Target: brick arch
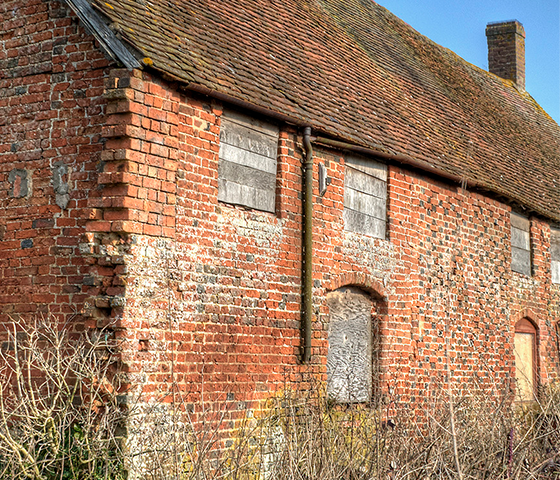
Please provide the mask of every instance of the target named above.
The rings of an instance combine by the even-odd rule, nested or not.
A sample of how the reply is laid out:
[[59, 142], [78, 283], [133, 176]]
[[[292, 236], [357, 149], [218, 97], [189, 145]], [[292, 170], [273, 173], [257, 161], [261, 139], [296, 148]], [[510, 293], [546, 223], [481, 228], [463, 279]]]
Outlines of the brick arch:
[[517, 313], [517, 314], [514, 318], [513, 326], [515, 327], [517, 324], [523, 320], [529, 321], [534, 327], [538, 332], [539, 326], [536, 315], [533, 310], [529, 308], [525, 308]]
[[356, 286], [372, 294], [375, 298], [385, 300], [387, 297], [387, 292], [383, 284], [366, 273], [358, 272], [348, 272], [339, 275], [334, 278], [328, 286], [326, 290], [333, 291], [346, 286]]

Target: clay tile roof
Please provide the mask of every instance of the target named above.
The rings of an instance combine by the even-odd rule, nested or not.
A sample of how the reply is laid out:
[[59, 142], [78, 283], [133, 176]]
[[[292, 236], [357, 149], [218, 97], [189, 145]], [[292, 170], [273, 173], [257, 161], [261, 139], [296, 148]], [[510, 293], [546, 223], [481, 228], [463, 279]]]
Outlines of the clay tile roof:
[[106, 15], [121, 37], [153, 62], [152, 68], [192, 85], [198, 85], [289, 117], [297, 123], [311, 125], [314, 131], [358, 145], [424, 161], [439, 170], [467, 180], [556, 221], [560, 221], [560, 128], [525, 91], [520, 91], [511, 83], [472, 65], [422, 35], [381, 6], [369, 0], [285, 0], [278, 2], [246, 0], [90, 0], [94, 7]]

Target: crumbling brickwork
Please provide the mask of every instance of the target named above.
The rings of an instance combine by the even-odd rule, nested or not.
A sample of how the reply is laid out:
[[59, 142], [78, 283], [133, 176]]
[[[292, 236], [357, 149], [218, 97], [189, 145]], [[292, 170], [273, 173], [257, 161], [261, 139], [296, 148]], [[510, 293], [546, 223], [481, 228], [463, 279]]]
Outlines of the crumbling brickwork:
[[[163, 82], [150, 74], [113, 71], [111, 83], [129, 85], [127, 77], [137, 79], [136, 87], [126, 87], [119, 95], [155, 103], [146, 92], [156, 91], [161, 103], [169, 99], [169, 110], [179, 112], [167, 129], [176, 128], [177, 141], [166, 153], [170, 167], [151, 170], [153, 177], [177, 176], [172, 205], [175, 223], [154, 236], [143, 230], [150, 216], [133, 217], [127, 209], [115, 210], [131, 221], [126, 228], [130, 244], [126, 257], [126, 286], [123, 291], [122, 335], [127, 341], [123, 359], [133, 382], [143, 382], [147, 391], [160, 392], [176, 381], [194, 403], [201, 399], [203, 385], [207, 395], [239, 401], [243, 410], [251, 399], [262, 398], [289, 382], [305, 384], [307, 371], [325, 380], [328, 343], [329, 314], [326, 299], [327, 293], [345, 285], [355, 285], [372, 294], [378, 308], [381, 377], [376, 380], [393, 400], [418, 400], [450, 371], [456, 389], [479, 387], [503, 392], [513, 388], [513, 327], [519, 318], [528, 317], [539, 327], [539, 375], [543, 382], [555, 377], [558, 353], [554, 328], [557, 311], [546, 306], [558, 301], [558, 292], [550, 284], [549, 223], [531, 217], [532, 276], [511, 272], [510, 207], [496, 200], [395, 165], [389, 165], [387, 238], [379, 239], [343, 230], [344, 154], [317, 148], [314, 162], [324, 164], [330, 182], [324, 195], [314, 194], [314, 291], [313, 358], [311, 366], [300, 365], [301, 185], [302, 143], [296, 128], [280, 126], [276, 214], [228, 205], [218, 201], [218, 161], [221, 103], [195, 94], [177, 93], [177, 84]], [[146, 152], [142, 161], [154, 164], [149, 141], [135, 143], [124, 134], [107, 145], [103, 158], [109, 158], [125, 145], [120, 155], [128, 159]], [[128, 101], [120, 114], [124, 117], [130, 109], [141, 109], [141, 103]], [[146, 108], [134, 123], [149, 125]], [[104, 228], [121, 229], [116, 223], [99, 220]], [[114, 210], [101, 208], [100, 219]], [[161, 213], [168, 206], [162, 199]]]

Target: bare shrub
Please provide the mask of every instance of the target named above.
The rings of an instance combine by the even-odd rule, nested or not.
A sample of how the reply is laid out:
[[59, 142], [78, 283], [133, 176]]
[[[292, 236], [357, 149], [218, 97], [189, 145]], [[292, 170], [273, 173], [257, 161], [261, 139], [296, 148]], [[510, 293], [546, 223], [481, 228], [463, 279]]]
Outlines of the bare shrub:
[[529, 404], [516, 404], [496, 386], [490, 390], [475, 385], [461, 388], [469, 394], [454, 393], [446, 383], [434, 384], [420, 405], [379, 398], [377, 403], [337, 404], [329, 400], [320, 383], [304, 393], [287, 390], [257, 405], [244, 416], [228, 406], [227, 399], [197, 405], [196, 418], [191, 417], [192, 406], [174, 385], [151, 403], [142, 401], [141, 387], [135, 395], [117, 390], [114, 362], [103, 334], [71, 336], [66, 328], [48, 320], [30, 324], [16, 323], [0, 353], [0, 479], [86, 480], [163, 479], [190, 480], [395, 480], [486, 479], [491, 480], [560, 479], [560, 391], [552, 385], [540, 392], [538, 400]]
[[312, 395], [292, 395], [278, 399], [273, 414], [262, 420], [281, 426], [282, 440], [276, 444], [273, 464], [260, 472], [267, 471], [266, 478], [278, 480], [305, 479], [340, 480], [401, 479], [432, 480], [441, 479], [560, 479], [560, 392], [550, 387], [536, 403], [521, 405], [480, 392], [455, 399], [449, 397], [447, 389], [432, 394], [425, 411], [415, 412], [407, 405], [397, 408], [395, 418], [387, 418], [384, 408], [363, 404], [333, 405], [315, 388]]
[[111, 359], [101, 337], [94, 339], [83, 336], [72, 338], [67, 328], [49, 318], [31, 322], [15, 322], [0, 353], [0, 478], [21, 479], [116, 479], [124, 478], [120, 450], [120, 441], [115, 435], [123, 420], [123, 413], [117, 405], [117, 396], [110, 378]]

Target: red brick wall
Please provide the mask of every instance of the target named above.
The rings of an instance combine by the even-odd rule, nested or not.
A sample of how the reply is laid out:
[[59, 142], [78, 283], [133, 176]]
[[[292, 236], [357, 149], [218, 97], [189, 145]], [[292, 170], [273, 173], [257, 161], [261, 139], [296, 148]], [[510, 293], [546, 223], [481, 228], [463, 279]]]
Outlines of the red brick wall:
[[[307, 386], [310, 375], [325, 379], [328, 319], [325, 296], [328, 290], [355, 283], [379, 297], [382, 381], [387, 400], [407, 402], [421, 397], [444, 380], [448, 368], [456, 391], [490, 389], [496, 393], [508, 391], [513, 373], [513, 326], [520, 317], [529, 316], [539, 327], [540, 376], [544, 382], [556, 376], [558, 352], [552, 326], [558, 317], [558, 289], [550, 286], [549, 226], [541, 220], [532, 218], [533, 277], [527, 277], [511, 272], [509, 207], [487, 197], [393, 165], [389, 168], [388, 239], [376, 239], [344, 231], [342, 216], [344, 173], [344, 159], [338, 152], [315, 149], [315, 165], [324, 162], [331, 182], [324, 196], [315, 193], [314, 219], [314, 342], [312, 366], [298, 365], [300, 338], [299, 330], [301, 249], [301, 139], [294, 128], [282, 126], [279, 147], [276, 215], [222, 204], [216, 201], [221, 104], [208, 98], [175, 93], [175, 87], [145, 73], [135, 75], [143, 92], [153, 91], [171, 102], [169, 109], [179, 114], [168, 128], [177, 127], [177, 143], [168, 150], [176, 163], [176, 222], [165, 236], [151, 235], [136, 225], [127, 258], [126, 302], [122, 317], [123, 337], [127, 339], [124, 358], [132, 381], [143, 381], [147, 391], [162, 391], [175, 381], [194, 403], [204, 394], [210, 398], [244, 402], [265, 396], [293, 381]], [[135, 156], [146, 144], [127, 144], [125, 156]], [[147, 110], [134, 122], [147, 125]]]
[[[149, 74], [114, 71], [109, 82], [119, 88], [108, 90], [110, 120], [113, 125], [143, 125], [143, 129], [107, 130], [111, 136], [103, 155], [106, 170], [127, 172], [126, 177], [113, 175], [110, 194], [104, 196], [94, 220], [88, 226], [91, 231], [127, 234], [125, 303], [122, 309], [112, 311], [119, 338], [124, 339], [122, 357], [126, 380], [133, 383], [142, 382], [145, 393], [166, 391], [174, 382], [191, 402], [199, 402], [204, 392], [210, 400], [226, 400], [241, 410], [254, 397], [264, 397], [288, 379], [300, 381], [301, 368], [296, 366], [299, 351], [300, 203], [298, 197], [300, 190], [299, 160], [294, 158], [293, 133], [282, 133], [279, 150], [279, 216], [222, 205], [217, 202], [217, 173], [219, 142], [219, 123], [222, 107], [208, 99], [175, 94], [174, 85], [167, 85]], [[162, 138], [169, 144], [163, 154], [158, 148], [154, 128], [169, 128], [170, 134]], [[116, 227], [109, 216], [116, 213], [127, 220]], [[152, 217], [144, 215], [147, 209], [162, 212]], [[167, 179], [159, 183], [146, 185], [147, 179]], [[146, 163], [153, 166], [148, 173], [139, 173]], [[151, 227], [161, 225], [161, 230], [155, 232]]]
[[[0, 52], [2, 89], [0, 103], [2, 143], [0, 153], [1, 245], [0, 270], [3, 280], [0, 300], [2, 316], [48, 310], [68, 316], [81, 311], [93, 327], [110, 326], [120, 344], [123, 381], [141, 387], [147, 396], [158, 396], [174, 387], [182, 391], [194, 410], [201, 399], [222, 404], [242, 413], [253, 402], [286, 387], [310, 388], [313, 376], [325, 381], [328, 321], [326, 292], [351, 283], [371, 292], [377, 300], [381, 349], [381, 380], [386, 401], [406, 402], [424, 397], [450, 370], [455, 390], [480, 388], [506, 391], [513, 374], [513, 326], [520, 317], [529, 316], [539, 328], [539, 373], [544, 382], [557, 377], [558, 351], [553, 329], [558, 317], [560, 294], [558, 286], [550, 286], [549, 228], [546, 222], [532, 218], [534, 274], [530, 278], [511, 272], [509, 207], [487, 197], [393, 165], [389, 167], [388, 239], [377, 239], [344, 231], [342, 216], [344, 192], [344, 158], [340, 152], [315, 149], [315, 167], [324, 162], [331, 181], [324, 196], [314, 193], [314, 293], [313, 354], [311, 365], [300, 365], [301, 189], [302, 140], [295, 128], [282, 124], [278, 152], [277, 213], [271, 214], [218, 203], [217, 182], [221, 102], [186, 92], [148, 72], [108, 69], [108, 64], [72, 18], [54, 2], [35, 1], [24, 4], [6, 1], [0, 8], [5, 34]], [[53, 178], [53, 169], [67, 166], [68, 197]], [[33, 55], [25, 56], [24, 49], [39, 49]]]
[[80, 251], [79, 242], [85, 227], [88, 198], [96, 188], [98, 160], [103, 144], [101, 130], [105, 106], [103, 79], [108, 63], [68, 10], [58, 2], [39, 0], [7, 0], [0, 3], [0, 277], [0, 322], [6, 322], [13, 315], [51, 312], [67, 320], [80, 312], [91, 281], [90, 270]]

